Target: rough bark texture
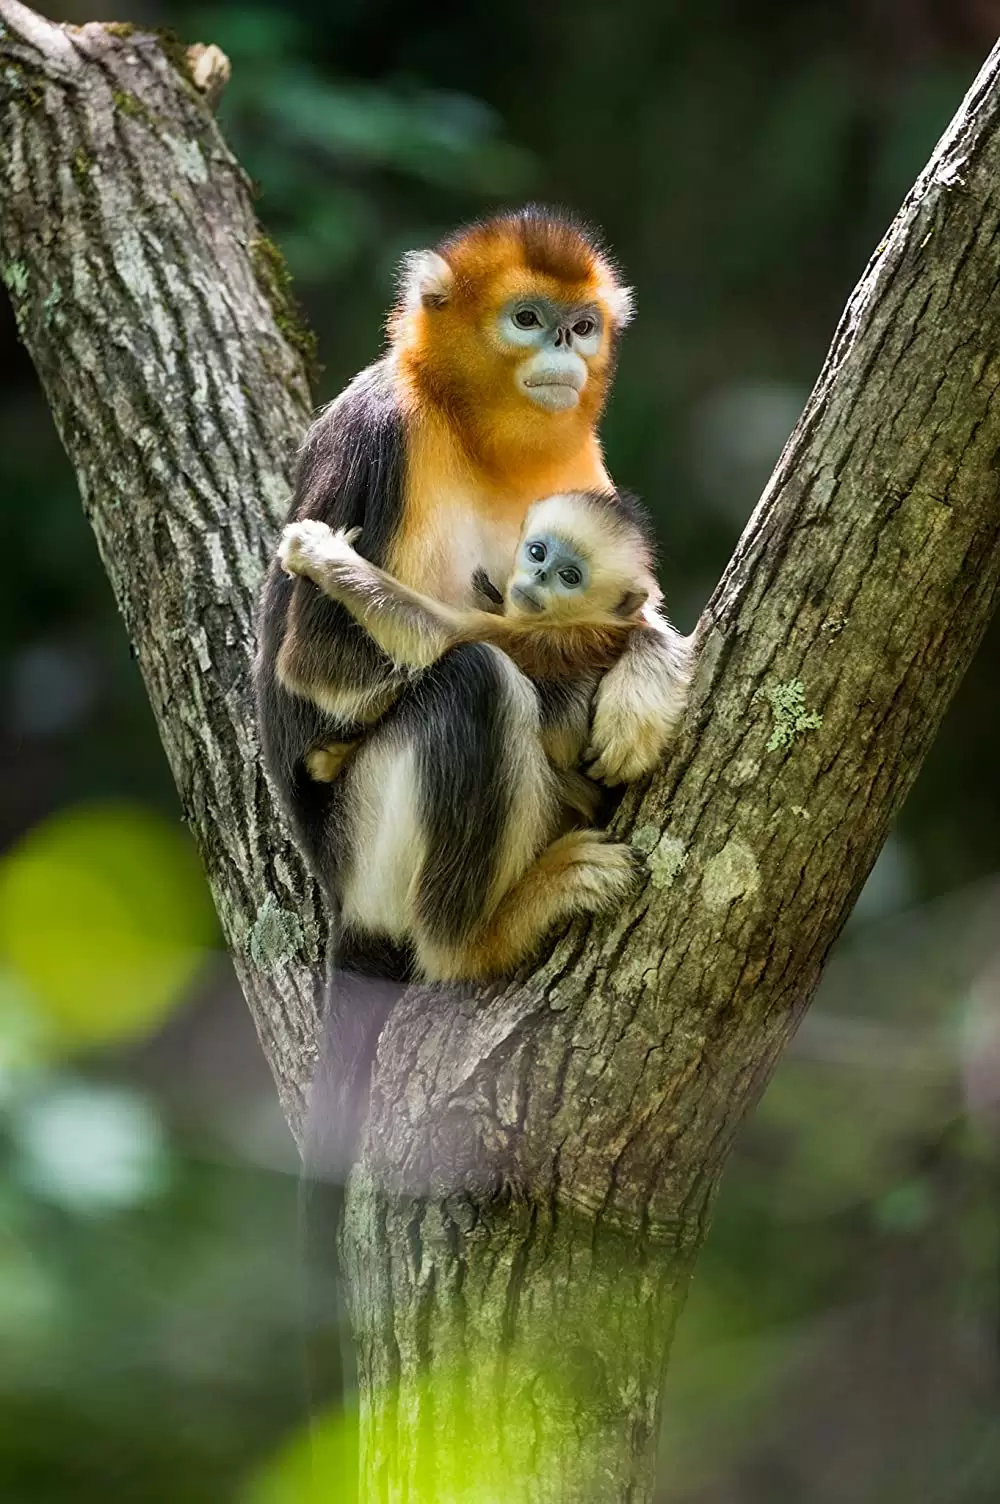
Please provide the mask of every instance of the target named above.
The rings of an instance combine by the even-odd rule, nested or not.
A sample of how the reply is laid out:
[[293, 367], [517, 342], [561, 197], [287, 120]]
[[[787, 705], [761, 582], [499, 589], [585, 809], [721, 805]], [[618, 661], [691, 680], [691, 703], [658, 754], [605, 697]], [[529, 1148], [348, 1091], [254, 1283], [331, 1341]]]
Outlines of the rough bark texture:
[[[648, 859], [649, 878], [637, 900], [612, 923], [575, 927], [530, 975], [480, 998], [408, 993], [380, 1041], [370, 1127], [350, 1192], [345, 1243], [361, 1352], [364, 1498], [646, 1501], [651, 1497], [661, 1371], [718, 1178], [739, 1122], [765, 1085], [991, 615], [1000, 577], [1000, 292], [1000, 54], [994, 53], [858, 286], [815, 392], [699, 628], [702, 655], [691, 714], [678, 752], [650, 786], [627, 794], [616, 823]], [[293, 1123], [310, 1069], [323, 914], [272, 808], [258, 759], [249, 696], [253, 595], [287, 495], [288, 458], [310, 404], [300, 359], [282, 336], [285, 309], [239, 173], [197, 92], [151, 39], [50, 27], [12, 0], [2, 0], [1, 271], [42, 377], [128, 626], [258, 1027]]]
[[52, 408], [147, 688], [185, 813], [198, 841], [225, 933], [287, 1112], [297, 1125], [311, 1066], [325, 925], [319, 900], [275, 812], [261, 769], [250, 680], [256, 595], [275, 532], [287, 512], [292, 456], [310, 416], [311, 400], [302, 357], [283, 331], [295, 328], [276, 252], [255, 222], [249, 183], [222, 140], [205, 98], [217, 77], [177, 49], [169, 59], [156, 38], [106, 26], [56, 27], [9, 0], [0, 19], [0, 272]]

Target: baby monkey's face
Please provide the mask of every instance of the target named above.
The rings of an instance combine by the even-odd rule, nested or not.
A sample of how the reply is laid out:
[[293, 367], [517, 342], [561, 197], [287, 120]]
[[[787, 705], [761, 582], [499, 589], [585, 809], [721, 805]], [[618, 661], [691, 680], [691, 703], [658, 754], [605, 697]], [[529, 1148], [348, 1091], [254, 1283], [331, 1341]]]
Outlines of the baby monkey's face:
[[505, 599], [506, 614], [543, 623], [606, 626], [616, 617], [627, 621], [637, 616], [653, 585], [648, 545], [614, 500], [600, 493], [559, 493], [535, 503], [527, 513]]
[[521, 540], [516, 557], [514, 573], [508, 585], [507, 614], [537, 617], [545, 613], [572, 616], [580, 611], [590, 583], [590, 568], [580, 551], [567, 540], [551, 532], [532, 532]]

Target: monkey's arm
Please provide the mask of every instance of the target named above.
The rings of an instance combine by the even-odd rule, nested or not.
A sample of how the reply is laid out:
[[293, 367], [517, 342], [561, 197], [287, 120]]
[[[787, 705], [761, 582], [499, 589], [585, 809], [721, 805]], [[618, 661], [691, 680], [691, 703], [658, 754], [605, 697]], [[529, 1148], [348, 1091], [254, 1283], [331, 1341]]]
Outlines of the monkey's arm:
[[279, 548], [278, 559], [285, 571], [311, 579], [324, 594], [343, 605], [398, 667], [427, 668], [458, 642], [496, 638], [500, 618], [488, 612], [456, 610], [408, 587], [358, 554], [351, 544], [352, 530], [335, 532], [320, 521], [302, 521], [286, 526]]
[[589, 776], [612, 785], [636, 780], [653, 770], [675, 736], [686, 705], [692, 670], [690, 641], [677, 632], [651, 602], [643, 610], [644, 629], [633, 632], [619, 661], [602, 677], [595, 699], [590, 746], [585, 754]]

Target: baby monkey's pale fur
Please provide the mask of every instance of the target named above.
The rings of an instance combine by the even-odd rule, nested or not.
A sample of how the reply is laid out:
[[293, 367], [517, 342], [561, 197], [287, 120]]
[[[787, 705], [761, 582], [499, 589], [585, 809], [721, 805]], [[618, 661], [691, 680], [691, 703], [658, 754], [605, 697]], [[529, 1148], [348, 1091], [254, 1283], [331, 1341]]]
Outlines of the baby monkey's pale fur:
[[[430, 667], [452, 647], [481, 642], [503, 651], [522, 686], [524, 757], [536, 766], [525, 784], [533, 790], [500, 867], [487, 910], [464, 942], [446, 950], [421, 932], [419, 909], [411, 902], [420, 863], [434, 860], [408, 793], [407, 751], [391, 733], [356, 743], [329, 744], [312, 750], [308, 764], [314, 778], [330, 782], [349, 766], [352, 805], [399, 800], [398, 821], [391, 851], [355, 832], [352, 879], [344, 887], [343, 919], [413, 944], [419, 969], [427, 980], [472, 979], [509, 971], [528, 958], [555, 925], [579, 914], [599, 912], [621, 903], [634, 883], [636, 865], [629, 847], [606, 842], [598, 830], [571, 828], [593, 818], [598, 798], [595, 785], [577, 770], [589, 738], [591, 700], [601, 675], [619, 659], [633, 633], [649, 631], [641, 612], [648, 598], [657, 593], [650, 548], [643, 528], [625, 504], [612, 495], [586, 492], [556, 495], [536, 503], [527, 513], [502, 612], [450, 607], [408, 587], [358, 554], [351, 543], [356, 530], [332, 531], [325, 523], [307, 519], [287, 526], [278, 553], [284, 570], [311, 579], [326, 595], [342, 604], [396, 664], [417, 672]], [[585, 588], [562, 594], [539, 585], [525, 573], [527, 542], [540, 536], [557, 540], [586, 571]], [[533, 599], [525, 601], [524, 582], [534, 585]]]
[[526, 610], [511, 589], [519, 577], [512, 572], [501, 615], [494, 611], [454, 608], [415, 591], [358, 555], [352, 544], [360, 529], [333, 531], [323, 522], [305, 520], [287, 526], [278, 554], [284, 570], [310, 578], [325, 594], [344, 605], [397, 665], [419, 669], [428, 667], [448, 649], [462, 642], [487, 642], [501, 648], [532, 678], [567, 678], [589, 670], [604, 670], [618, 659], [632, 631], [644, 629], [639, 613], [654, 586], [648, 546], [629, 518], [614, 515], [619, 503], [598, 493], [570, 493], [545, 499], [531, 507], [522, 530], [522, 540], [547, 532], [561, 538], [592, 570], [587, 588], [573, 597], [548, 598], [541, 610]]

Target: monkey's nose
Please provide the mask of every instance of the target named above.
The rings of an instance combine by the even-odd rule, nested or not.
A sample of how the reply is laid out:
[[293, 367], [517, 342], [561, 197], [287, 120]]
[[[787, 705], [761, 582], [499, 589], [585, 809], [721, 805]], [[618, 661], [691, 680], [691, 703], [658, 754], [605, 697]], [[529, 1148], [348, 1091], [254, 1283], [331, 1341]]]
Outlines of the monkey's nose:
[[546, 583], [548, 578], [548, 571], [545, 569], [537, 569], [535, 573], [536, 582], [537, 581], [542, 584]]

